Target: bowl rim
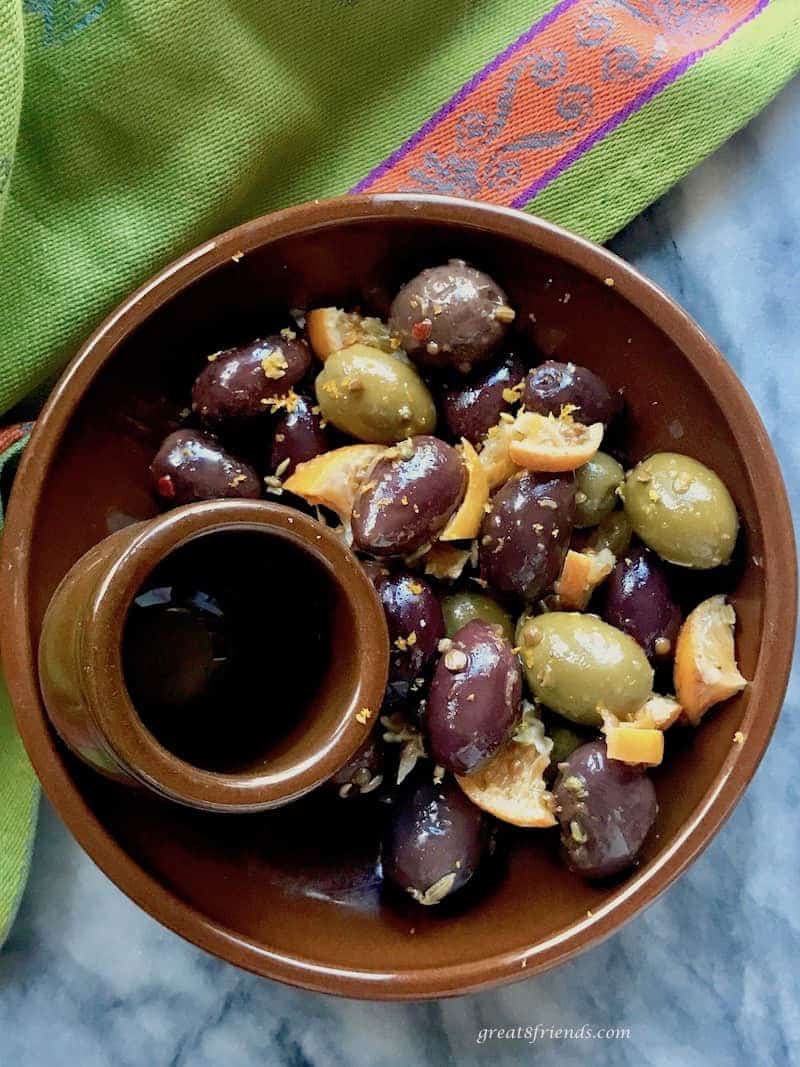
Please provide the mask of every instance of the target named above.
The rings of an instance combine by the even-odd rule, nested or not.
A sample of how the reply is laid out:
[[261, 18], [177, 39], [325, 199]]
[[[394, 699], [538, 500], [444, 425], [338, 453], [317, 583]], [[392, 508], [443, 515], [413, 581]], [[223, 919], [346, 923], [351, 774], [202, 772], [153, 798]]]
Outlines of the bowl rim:
[[[0, 607], [5, 623], [0, 634], [0, 650], [19, 731], [44, 791], [84, 850], [123, 892], [170, 929], [207, 951], [252, 972], [310, 990], [367, 999], [412, 1000], [462, 994], [537, 974], [600, 942], [655, 900], [708, 844], [736, 805], [765, 752], [781, 708], [791, 666], [797, 606], [797, 565], [790, 509], [778, 462], [762, 422], [742, 383], [706, 334], [672, 298], [615, 254], [550, 222], [516, 210], [447, 197], [399, 193], [334, 198], [295, 206], [251, 220], [197, 246], [162, 269], [120, 304], [89, 337], [67, 367], [41, 413], [22, 458], [10, 503], [2, 549], [2, 568], [7, 577], [0, 590]], [[733, 743], [720, 771], [670, 846], [631, 876], [596, 911], [537, 945], [438, 966], [375, 971], [333, 966], [299, 954], [278, 952], [259, 946], [198, 911], [140, 867], [107, 831], [76, 789], [55, 745], [38, 690], [35, 650], [31, 643], [28, 595], [31, 538], [45, 476], [67, 425], [88, 385], [125, 337], [155, 310], [182, 289], [232, 259], [283, 237], [359, 222], [422, 219], [520, 240], [609, 284], [674, 342], [720, 401], [749, 478], [764, 541], [765, 584], [762, 639], [742, 728], [747, 743]]]

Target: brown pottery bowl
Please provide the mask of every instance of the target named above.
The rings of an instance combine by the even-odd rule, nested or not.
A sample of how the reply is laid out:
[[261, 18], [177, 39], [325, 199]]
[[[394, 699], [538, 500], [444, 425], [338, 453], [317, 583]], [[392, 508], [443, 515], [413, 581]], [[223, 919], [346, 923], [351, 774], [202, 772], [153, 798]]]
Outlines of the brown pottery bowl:
[[[260, 974], [316, 990], [369, 998], [420, 998], [460, 993], [540, 972], [599, 942], [657, 897], [710, 841], [737, 802], [763, 755], [781, 708], [795, 635], [796, 563], [790, 514], [778, 464], [761, 422], [747, 394], [721, 355], [685, 313], [646, 279], [610, 253], [543, 221], [516, 212], [443, 198], [396, 195], [340, 199], [302, 206], [252, 221], [188, 253], [142, 287], [105, 321], [74, 359], [43, 411], [19, 469], [3, 544], [2, 657], [22, 737], [47, 794], [86, 851], [119, 887], [160, 921], [205, 949]], [[637, 869], [612, 887], [587, 884], [561, 866], [550, 834], [515, 832], [500, 870], [471, 899], [426, 909], [381, 895], [375, 805], [334, 804], [319, 792], [276, 812], [232, 816], [190, 810], [105, 780], [71, 757], [48, 723], [37, 681], [36, 654], [43, 614], [54, 589], [80, 555], [116, 528], [156, 514], [147, 468], [162, 434], [183, 405], [206, 354], [286, 325], [288, 308], [335, 304], [384, 313], [392, 295], [417, 269], [459, 256], [493, 274], [516, 307], [519, 348], [529, 358], [575, 359], [625, 391], [630, 460], [657, 450], [684, 451], [716, 469], [732, 492], [743, 522], [740, 549], [724, 580], [738, 616], [737, 645], [741, 669], [752, 684], [709, 716], [697, 731], [682, 731], [654, 777], [661, 811]], [[719, 576], [698, 576], [696, 594], [716, 592]]]

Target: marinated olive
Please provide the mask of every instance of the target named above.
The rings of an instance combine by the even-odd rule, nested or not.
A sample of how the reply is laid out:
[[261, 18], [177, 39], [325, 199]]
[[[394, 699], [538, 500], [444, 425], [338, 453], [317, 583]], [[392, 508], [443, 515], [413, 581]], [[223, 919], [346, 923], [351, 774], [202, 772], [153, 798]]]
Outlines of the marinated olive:
[[559, 414], [565, 405], [573, 405], [572, 414], [575, 420], [588, 425], [599, 422], [607, 425], [622, 409], [622, 398], [620, 392], [612, 392], [603, 380], [587, 368], [570, 363], [547, 361], [529, 371], [523, 396], [524, 406], [529, 410], [543, 414]]
[[386, 880], [424, 905], [433, 905], [460, 889], [473, 877], [486, 854], [490, 843], [488, 823], [483, 813], [470, 802], [455, 782], [450, 777], [435, 785], [430, 776], [431, 768], [427, 765], [427, 776], [416, 774], [404, 785], [392, 809], [382, 852], [383, 875]]
[[586, 732], [580, 732], [556, 715], [550, 715], [545, 724], [546, 735], [554, 742], [550, 755], [550, 764], [546, 774], [547, 779], [551, 781], [555, 778], [558, 772], [558, 765], [563, 762], [578, 748], [589, 740]]
[[655, 790], [649, 777], [639, 768], [608, 758], [604, 741], [595, 741], [580, 747], [569, 756], [555, 783], [553, 792], [556, 799], [564, 849], [569, 867], [586, 878], [597, 879], [610, 877], [630, 867], [634, 862], [655, 820], [658, 808]]
[[457, 509], [465, 493], [467, 480], [466, 469], [458, 452], [451, 446], [433, 437], [423, 435], [402, 442], [379, 459], [355, 497], [352, 513], [352, 528], [354, 543], [358, 549], [379, 557], [402, 556], [412, 553], [434, 537]]
[[298, 464], [309, 460], [329, 450], [331, 446], [329, 437], [318, 411], [314, 410], [315, 406], [309, 398], [298, 394], [292, 410], [284, 412], [275, 424], [268, 460], [268, 469], [273, 473], [280, 471], [280, 477], [289, 477], [295, 470]]
[[322, 416], [339, 429], [362, 441], [373, 443], [391, 444], [413, 435], [433, 432], [436, 421], [436, 411], [432, 396], [413, 366], [377, 349], [358, 344], [332, 354], [326, 361], [315, 382], [316, 394]]
[[604, 584], [600, 596], [600, 614], [605, 621], [630, 635], [641, 645], [649, 659], [662, 659], [673, 653], [682, 618], [680, 609], [672, 596], [668, 579], [664, 568], [654, 553], [644, 548], [636, 548], [620, 559]]
[[484, 361], [494, 353], [504, 339], [508, 326], [515, 316], [502, 289], [486, 274], [458, 260], [452, 260], [447, 264], [424, 270], [401, 289], [392, 305], [389, 324], [392, 332], [412, 360], [427, 366], [453, 368], [467, 374], [474, 364]]
[[617, 557], [623, 555], [630, 545], [632, 530], [629, 519], [624, 511], [620, 510], [611, 513], [604, 518], [597, 527], [590, 538], [589, 545], [596, 553], [605, 549], [609, 550]]
[[509, 479], [493, 497], [490, 511], [485, 517], [481, 526], [479, 556], [481, 577], [498, 590], [527, 599], [533, 599], [549, 588], [556, 580], [561, 570], [571, 534], [575, 507], [575, 485], [573, 474], [551, 475], [524, 471]]
[[508, 642], [489, 623], [474, 619], [456, 633], [450, 648], [443, 652], [435, 670], [428, 697], [425, 721], [431, 756], [439, 764], [459, 775], [467, 774], [479, 768], [490, 759], [510, 735], [519, 717], [522, 687], [521, 675], [517, 658]]
[[481, 593], [465, 590], [452, 593], [442, 598], [442, 608], [447, 635], [450, 639], [464, 626], [473, 620], [478, 619], [500, 628], [504, 637], [509, 641], [514, 641], [514, 624], [510, 616], [494, 599]]
[[284, 396], [303, 378], [311, 364], [311, 355], [305, 342], [274, 335], [210, 356], [208, 364], [196, 378], [192, 391], [192, 406], [204, 423], [211, 425], [233, 422], [269, 413], [276, 398]]
[[695, 569], [709, 569], [728, 562], [735, 546], [738, 532], [738, 517], [734, 503], [725, 485], [713, 471], [696, 460], [683, 454], [657, 453], [640, 463], [628, 474], [624, 488], [625, 508], [633, 529], [642, 540], [668, 562]]
[[194, 501], [220, 498], [257, 498], [261, 496], [261, 483], [255, 471], [247, 464], [237, 459], [222, 447], [213, 437], [192, 429], [184, 429], [172, 433], [163, 442], [152, 462], [150, 469], [156, 493], [169, 505], [183, 505]]
[[485, 369], [477, 376], [447, 388], [442, 399], [442, 408], [449, 431], [456, 438], [465, 438], [476, 446], [482, 441], [489, 429], [497, 424], [502, 413], [510, 410], [515, 402], [508, 392], [525, 377], [525, 367], [521, 360], [513, 354], [508, 354]]
[[529, 687], [537, 700], [571, 720], [584, 725], [601, 725], [600, 710], [606, 710], [624, 719], [643, 705], [652, 691], [654, 674], [642, 648], [629, 636], [592, 615], [569, 612], [552, 612], [534, 617], [523, 617], [518, 625], [517, 638]]
[[625, 475], [622, 467], [612, 456], [598, 450], [594, 457], [576, 471], [576, 526], [581, 527], [595, 526], [613, 511], [617, 502], [616, 490], [622, 485]]
[[382, 785], [385, 759], [385, 750], [379, 738], [374, 733], [362, 745], [351, 759], [329, 781], [338, 788], [339, 796], [345, 798], [372, 793]]
[[410, 687], [416, 692], [421, 686], [426, 669], [436, 655], [439, 641], [443, 638], [445, 630], [441, 606], [434, 592], [423, 578], [406, 571], [389, 574], [378, 574], [373, 581], [384, 608], [391, 646], [389, 681], [386, 698], [393, 704], [408, 697]]

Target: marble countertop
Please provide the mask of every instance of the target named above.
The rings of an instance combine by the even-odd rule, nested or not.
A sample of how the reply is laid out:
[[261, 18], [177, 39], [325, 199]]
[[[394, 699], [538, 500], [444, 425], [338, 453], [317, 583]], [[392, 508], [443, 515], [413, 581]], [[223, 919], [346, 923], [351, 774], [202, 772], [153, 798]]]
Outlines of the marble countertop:
[[[264, 1064], [365, 1067], [401, 1064], [510, 1063], [621, 1065], [730, 1064], [785, 1065], [800, 1058], [800, 908], [797, 885], [800, 857], [798, 754], [800, 750], [800, 683], [796, 673], [777, 732], [751, 787], [724, 829], [686, 875], [649, 909], [610, 940], [553, 973], [493, 992], [428, 1004], [368, 1004], [301, 992], [243, 973], [187, 944], [142, 913], [97, 870], [44, 802], [29, 887], [17, 922], [0, 959], [0, 1063], [20, 1067], [162, 1067], [235, 1067]], [[682, 302], [727, 355], [754, 397], [780, 454], [795, 510], [800, 502], [800, 197], [800, 84], [798, 80], [758, 119], [619, 236], [612, 246]], [[542, 1026], [625, 1027], [631, 1036], [620, 1040], [478, 1040], [483, 1028]]]

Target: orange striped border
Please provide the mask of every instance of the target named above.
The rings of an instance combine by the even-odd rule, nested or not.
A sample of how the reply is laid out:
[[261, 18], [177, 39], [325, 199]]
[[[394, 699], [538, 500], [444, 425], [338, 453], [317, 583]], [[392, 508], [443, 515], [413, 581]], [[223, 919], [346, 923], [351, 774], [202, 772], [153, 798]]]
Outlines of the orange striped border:
[[461, 88], [428, 122], [350, 191], [355, 192], [420, 191], [462, 196], [522, 208], [575, 161], [767, 6], [770, 0], [563, 0]]
[[0, 459], [2, 459], [2, 455], [23, 438], [29, 435], [33, 427], [33, 422], [27, 422], [25, 423], [20, 423], [0, 428]]

